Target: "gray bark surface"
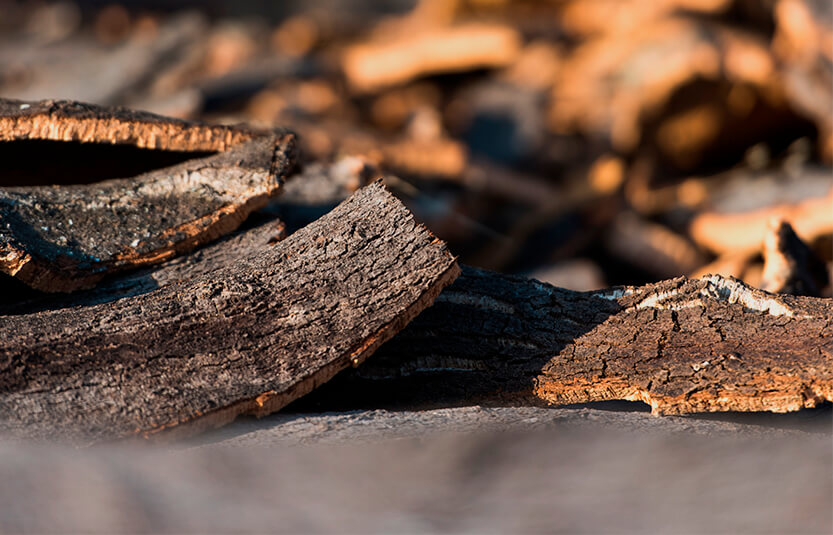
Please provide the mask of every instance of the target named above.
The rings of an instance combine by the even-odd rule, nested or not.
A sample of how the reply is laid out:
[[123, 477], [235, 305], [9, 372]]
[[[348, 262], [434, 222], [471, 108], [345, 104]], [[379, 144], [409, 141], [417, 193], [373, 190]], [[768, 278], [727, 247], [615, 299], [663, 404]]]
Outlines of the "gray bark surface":
[[241, 413], [266, 414], [309, 392], [345, 367], [358, 364], [432, 302], [435, 297], [460, 271], [444, 244], [417, 223], [400, 202], [377, 184], [362, 189], [326, 216], [279, 243], [241, 254], [234, 264], [144, 294], [98, 305], [0, 317], [4, 339], [0, 353], [0, 430], [13, 436], [60, 437], [83, 442], [159, 433], [184, 434], [222, 425]]

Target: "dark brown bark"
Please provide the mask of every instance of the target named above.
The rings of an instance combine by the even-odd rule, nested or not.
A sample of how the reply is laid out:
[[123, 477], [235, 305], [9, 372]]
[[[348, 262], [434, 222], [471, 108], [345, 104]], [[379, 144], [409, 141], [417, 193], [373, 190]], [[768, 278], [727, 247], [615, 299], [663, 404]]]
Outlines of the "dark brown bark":
[[240, 229], [192, 252], [161, 263], [136, 269], [126, 273], [117, 273], [104, 277], [94, 288], [65, 294], [44, 293], [8, 283], [0, 294], [0, 314], [26, 314], [39, 311], [77, 306], [88, 306], [149, 292], [166, 285], [195, 277], [221, 267], [232, 267], [241, 256], [254, 254], [268, 244], [280, 241], [289, 233], [302, 227], [323, 216], [361, 187], [367, 185], [375, 171], [363, 161], [354, 157], [347, 157], [328, 165], [318, 164], [306, 165], [301, 173], [291, 175], [281, 190], [281, 194], [265, 208], [250, 215]]
[[251, 213], [276, 195], [295, 161], [295, 136], [285, 132], [257, 134], [250, 130], [192, 124], [128, 110], [103, 108], [73, 103], [32, 103], [24, 110], [18, 101], [0, 101], [0, 138], [8, 140], [24, 139], [79, 140], [188, 151], [228, 151], [135, 176], [85, 185], [12, 187], [0, 190], [0, 270], [41, 291], [71, 291], [92, 286], [106, 273], [162, 261], [232, 231]]
[[237, 231], [189, 253], [159, 264], [144, 267], [125, 273], [119, 273], [106, 277], [93, 288], [69, 293], [45, 293], [9, 284], [0, 295], [0, 315], [20, 315], [49, 310], [73, 307], [85, 307], [151, 292], [167, 285], [189, 280], [220, 268], [233, 268], [241, 258], [255, 255], [266, 247], [277, 243], [286, 237], [286, 227], [282, 221], [262, 212], [257, 212], [251, 216], [244, 225], [247, 229]]
[[662, 279], [690, 273], [706, 262], [703, 256], [694, 245], [684, 236], [672, 231], [661, 225], [647, 221], [632, 212], [623, 212], [612, 222], [609, 233], [605, 241], [605, 247], [615, 257], [630, 265], [637, 266], [645, 272], [651, 274], [653, 279]]
[[282, 193], [277, 202], [281, 204], [290, 205], [297, 210], [301, 207], [314, 207], [334, 205], [342, 201], [358, 189], [381, 177], [382, 173], [367, 160], [363, 158], [354, 156], [344, 156], [331, 163], [325, 163], [317, 162], [304, 165], [301, 173], [289, 177]]
[[346, 366], [357, 365], [431, 303], [435, 296], [460, 272], [444, 244], [416, 223], [401, 203], [377, 184], [363, 189], [326, 216], [279, 243], [241, 257], [233, 264], [149, 293], [99, 305], [0, 318], [4, 341], [0, 354], [0, 427], [6, 434], [41, 437], [59, 436], [91, 441], [135, 435], [151, 436], [162, 431], [186, 433], [221, 425], [244, 413], [262, 415], [280, 408], [324, 382]]
[[594, 292], [572, 292], [534, 281], [465, 268], [462, 276], [438, 298], [436, 302], [375, 355], [366, 365], [319, 391], [310, 402], [324, 403], [348, 389], [356, 394], [358, 404], [393, 402], [432, 405], [465, 401], [485, 403], [522, 402], [566, 404], [622, 399], [647, 402], [656, 415], [717, 411], [792, 411], [833, 399], [833, 300], [770, 294], [749, 287], [736, 280], [713, 276], [695, 280], [680, 278], [636, 288], [623, 288]]

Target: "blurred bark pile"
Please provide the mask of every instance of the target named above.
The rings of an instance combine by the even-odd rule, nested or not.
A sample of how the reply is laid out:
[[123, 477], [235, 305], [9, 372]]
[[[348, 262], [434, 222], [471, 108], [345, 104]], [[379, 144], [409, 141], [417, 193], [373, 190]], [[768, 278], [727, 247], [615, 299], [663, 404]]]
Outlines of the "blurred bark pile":
[[[332, 3], [323, 1], [283, 3], [273, 7], [200, 3], [201, 13], [181, 9], [195, 4], [147, 2], [101, 7], [95, 2], [37, 4], [4, 1], [0, 54], [0, 95], [23, 99], [68, 98], [102, 104], [117, 104], [185, 118], [286, 126], [300, 134], [303, 161], [321, 166], [347, 159], [362, 168], [398, 176], [389, 181], [417, 215], [467, 262], [482, 267], [527, 274], [577, 289], [646, 282], [674, 276], [719, 273], [764, 286], [764, 242], [782, 219], [829, 270], [833, 254], [833, 188], [830, 170], [833, 151], [833, 8], [821, 0], [747, 0], [573, 1], [440, 0]], [[373, 173], [364, 172], [334, 203], [365, 182]], [[831, 295], [828, 283], [803, 290], [814, 295]]]

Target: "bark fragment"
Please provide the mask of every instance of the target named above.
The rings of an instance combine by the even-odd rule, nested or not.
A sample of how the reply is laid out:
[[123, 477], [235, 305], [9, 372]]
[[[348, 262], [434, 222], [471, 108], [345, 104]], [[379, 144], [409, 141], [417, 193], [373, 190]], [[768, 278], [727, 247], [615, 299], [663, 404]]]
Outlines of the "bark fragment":
[[355, 45], [348, 50], [344, 59], [344, 70], [350, 84], [359, 91], [371, 91], [379, 88], [404, 82], [425, 75], [463, 71], [483, 68], [504, 66], [512, 62], [520, 50], [520, 37], [513, 28], [499, 24], [469, 23], [453, 26], [414, 30], [410, 29], [396, 35], [386, 35], [369, 43]]
[[566, 404], [622, 399], [648, 402], [655, 415], [721, 411], [792, 411], [833, 399], [833, 304], [831, 300], [770, 294], [715, 275], [697, 280], [680, 278], [636, 288], [626, 287], [593, 292], [576, 292], [555, 288], [541, 282], [465, 268], [462, 276], [438, 298], [436, 302], [374, 356], [366, 365], [317, 394], [320, 400], [349, 388], [372, 403], [388, 398], [428, 404], [461, 402], [501, 403], [512, 402]]
[[192, 252], [161, 263], [106, 277], [93, 288], [69, 293], [44, 293], [21, 288], [7, 287], [0, 299], [0, 315], [21, 315], [50, 310], [75, 307], [86, 307], [147, 293], [169, 285], [193, 279], [220, 268], [233, 268], [241, 258], [255, 255], [262, 250], [283, 240], [287, 234], [286, 225], [271, 214], [259, 212], [250, 216], [245, 225], [247, 229], [230, 234]]
[[346, 366], [357, 365], [431, 303], [440, 290], [457, 276], [459, 269], [443, 243], [414, 221], [402, 204], [377, 184], [363, 189], [326, 216], [279, 243], [240, 258], [232, 265], [146, 294], [100, 305], [0, 318], [4, 341], [0, 354], [0, 430], [11, 435], [42, 437], [57, 435], [79, 440], [98, 440], [139, 435], [150, 436], [167, 429], [184, 434], [221, 425], [244, 413], [262, 415], [276, 410], [324, 382]]
[[646, 221], [633, 213], [622, 212], [614, 221], [606, 241], [606, 247], [615, 256], [661, 278], [673, 277], [685, 273], [689, 273], [704, 263], [703, 257], [694, 245], [683, 236], [676, 233], [661, 225]]
[[830, 284], [829, 276], [826, 265], [801, 239], [787, 221], [774, 220], [764, 241], [763, 253], [765, 261], [760, 288], [771, 292], [821, 297]]
[[750, 211], [737, 211], [726, 213], [715, 211], [704, 211], [697, 215], [691, 223], [690, 230], [692, 238], [697, 244], [718, 254], [751, 252], [757, 253], [767, 234], [770, 222], [774, 219], [784, 219], [790, 221], [796, 232], [806, 240], [811, 241], [820, 236], [833, 232], [833, 188], [829, 188], [822, 196], [816, 196], [794, 202], [785, 202]]
[[0, 189], [0, 270], [39, 290], [66, 292], [93, 286], [106, 273], [161, 261], [234, 230], [252, 211], [264, 206], [269, 198], [275, 196], [295, 162], [295, 137], [287, 132], [259, 133], [245, 129], [205, 126], [122, 109], [110, 109], [69, 102], [21, 103], [17, 101], [0, 101], [0, 141], [45, 140], [129, 144], [138, 147], [184, 151], [227, 151], [211, 156], [187, 160], [183, 163], [128, 178], [114, 179], [92, 184], [14, 187]]
[[242, 126], [210, 125], [169, 118], [150, 113], [115, 107], [106, 107], [66, 100], [47, 100], [27, 102], [9, 99], [0, 99], [0, 141], [37, 140], [90, 143], [129, 144], [140, 148], [179, 151], [223, 151], [259, 136], [264, 133]]

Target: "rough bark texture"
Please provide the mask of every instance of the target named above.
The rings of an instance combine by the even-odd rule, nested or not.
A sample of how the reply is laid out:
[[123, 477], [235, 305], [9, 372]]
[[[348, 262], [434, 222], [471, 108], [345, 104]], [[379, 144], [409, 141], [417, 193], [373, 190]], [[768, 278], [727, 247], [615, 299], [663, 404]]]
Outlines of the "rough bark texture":
[[[234, 230], [252, 211], [264, 206], [270, 197], [275, 196], [295, 161], [295, 142], [293, 134], [278, 132], [263, 135], [214, 156], [193, 159], [131, 178], [115, 179], [88, 185], [15, 187], [0, 189], [0, 270], [41, 291], [71, 291], [92, 286], [107, 272], [159, 262]], [[145, 114], [91, 107], [72, 103], [58, 103], [53, 110], [44, 103], [35, 103], [24, 111], [36, 110], [33, 115], [15, 116], [9, 112], [10, 101], [0, 101], [0, 136], [59, 139], [100, 140], [161, 148], [187, 148], [191, 150], [223, 150], [250, 135], [226, 128], [192, 125]]]
[[412, 319], [460, 272], [444, 244], [415, 222], [402, 204], [377, 184], [361, 190], [328, 215], [273, 246], [238, 260], [236, 264], [150, 293], [95, 306], [0, 318], [4, 341], [0, 354], [0, 429], [12, 435], [46, 437], [58, 435], [80, 440], [96, 440], [179, 430], [180, 434], [218, 426], [245, 412], [260, 415], [272, 412], [331, 378], [339, 369], [358, 364]]
[[250, 215], [237, 231], [192, 252], [161, 263], [104, 277], [94, 288], [65, 294], [43, 293], [6, 280], [0, 295], [0, 314], [26, 314], [39, 311], [77, 306], [88, 306], [149, 292], [165, 285], [192, 278], [218, 268], [233, 266], [241, 256], [254, 254], [268, 244], [280, 241], [288, 234], [323, 216], [361, 187], [369, 184], [375, 171], [358, 158], [346, 157], [330, 165], [316, 164], [305, 165], [302, 172], [289, 176], [278, 197], [265, 208]]
[[435, 304], [384, 347], [365, 366], [329, 385], [304, 403], [324, 403], [348, 389], [358, 397], [375, 403], [384, 398], [433, 405], [461, 400], [487, 402], [540, 402], [567, 404], [621, 399], [648, 402], [655, 415], [718, 411], [792, 411], [833, 399], [833, 304], [832, 300], [769, 294], [717, 276], [694, 279], [679, 278], [641, 287], [581, 293], [555, 288], [539, 282], [466, 268], [457, 282], [442, 293]]

